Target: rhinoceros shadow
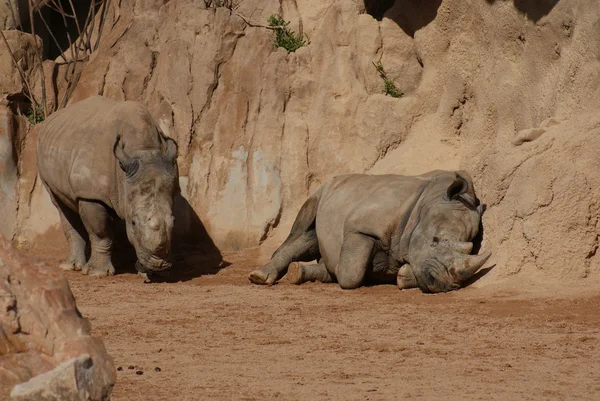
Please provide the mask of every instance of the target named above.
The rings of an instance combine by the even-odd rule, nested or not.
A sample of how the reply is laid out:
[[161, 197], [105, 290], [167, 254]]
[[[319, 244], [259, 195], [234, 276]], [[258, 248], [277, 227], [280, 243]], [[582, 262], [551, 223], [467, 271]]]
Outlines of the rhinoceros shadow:
[[[199, 276], [215, 274], [231, 264], [223, 259], [222, 254], [213, 241], [199, 217], [186, 199], [180, 195], [175, 198], [174, 206], [175, 222], [172, 247], [172, 259], [173, 265], [171, 269], [165, 272], [152, 276], [152, 282], [165, 282], [170, 283], [188, 281]], [[135, 267], [136, 256], [135, 250], [127, 239], [124, 222], [120, 220], [115, 223], [115, 242], [113, 260], [117, 274], [128, 273], [137, 274]]]

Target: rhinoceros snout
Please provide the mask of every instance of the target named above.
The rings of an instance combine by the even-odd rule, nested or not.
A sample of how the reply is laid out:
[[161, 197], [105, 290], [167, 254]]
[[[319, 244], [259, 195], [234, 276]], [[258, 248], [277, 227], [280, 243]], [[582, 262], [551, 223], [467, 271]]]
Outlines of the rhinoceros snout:
[[136, 270], [141, 273], [156, 272], [168, 270], [172, 267], [172, 263], [169, 260], [160, 258], [153, 256], [139, 260], [136, 263]]

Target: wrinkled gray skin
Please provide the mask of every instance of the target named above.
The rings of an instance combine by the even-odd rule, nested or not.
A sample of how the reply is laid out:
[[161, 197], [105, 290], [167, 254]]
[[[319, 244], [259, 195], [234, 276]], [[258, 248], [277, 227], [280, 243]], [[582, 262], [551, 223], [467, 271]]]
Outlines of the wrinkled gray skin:
[[[358, 288], [367, 278], [377, 282], [395, 280], [400, 289], [419, 287], [424, 292], [443, 292], [457, 289], [486, 262], [491, 254], [469, 255], [473, 247], [472, 240], [478, 233], [482, 209], [475, 193], [471, 179], [466, 172], [433, 171], [424, 175], [411, 177], [392, 175], [340, 175], [326, 183], [304, 203], [285, 242], [277, 249], [268, 263], [249, 274], [249, 281], [258, 284], [274, 284], [289, 271], [292, 281], [298, 284], [308, 281], [338, 282], [343, 289]], [[318, 260], [317, 264], [303, 265], [296, 262]]]
[[[116, 102], [100, 96], [94, 96], [71, 105], [51, 115], [44, 123], [38, 135], [37, 154], [39, 175], [60, 215], [62, 225], [70, 246], [69, 258], [59, 267], [69, 270], [81, 270], [85, 274], [100, 276], [111, 275], [115, 272], [111, 259], [113, 236], [110, 222], [116, 217], [125, 220], [128, 239], [135, 248], [138, 260], [135, 266], [141, 275], [168, 269], [173, 225], [173, 200], [178, 190], [177, 145], [175, 141], [165, 136], [144, 107], [135, 101]], [[85, 256], [86, 236], [90, 241], [91, 255], [88, 261]]]

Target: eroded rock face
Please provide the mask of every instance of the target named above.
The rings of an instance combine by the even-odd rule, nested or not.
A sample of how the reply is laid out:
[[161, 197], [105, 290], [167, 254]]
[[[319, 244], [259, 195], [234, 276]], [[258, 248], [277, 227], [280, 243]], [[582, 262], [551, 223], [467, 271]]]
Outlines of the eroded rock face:
[[17, 204], [18, 185], [17, 187], [18, 176], [16, 154], [16, 150], [14, 146], [15, 128], [13, 114], [7, 106], [7, 102], [0, 100], [0, 235], [11, 236], [15, 229]]
[[[304, 199], [333, 175], [356, 172], [418, 174], [437, 169], [469, 171], [488, 210], [483, 216], [485, 248], [493, 251], [491, 262], [499, 265], [480, 282], [527, 271], [563, 280], [567, 277], [600, 276], [596, 259], [597, 237], [594, 177], [598, 148], [586, 144], [595, 138], [594, 113], [600, 106], [600, 11], [595, 0], [528, 1], [452, 0], [422, 2], [414, 0], [375, 3], [352, 0], [278, 2], [251, 0], [241, 2], [236, 11], [261, 24], [273, 13], [282, 13], [293, 30], [308, 33], [310, 44], [290, 54], [273, 46], [273, 31], [246, 25], [240, 17], [226, 8], [206, 8], [205, 2], [192, 0], [129, 1], [111, 2], [98, 49], [86, 64], [71, 102], [99, 93], [115, 99], [137, 100], [147, 105], [165, 133], [181, 143], [179, 163], [190, 209], [183, 214], [204, 223], [210, 236], [222, 250], [255, 246], [271, 238], [280, 243]], [[19, 238], [26, 244], [52, 226], [33, 227], [40, 214], [32, 207], [18, 220], [18, 227], [28, 227]], [[399, 99], [383, 95], [383, 82], [372, 63], [379, 61], [405, 96]], [[20, 205], [46, 204], [44, 192], [29, 179]], [[568, 202], [561, 202], [557, 190], [580, 193]], [[566, 175], [578, 179], [581, 185], [564, 183]], [[196, 236], [191, 225], [186, 225], [188, 237]], [[589, 164], [569, 163], [573, 160], [589, 160]]]
[[11, 29], [17, 29], [23, 22], [27, 20], [28, 16], [28, 0], [11, 0], [0, 3], [0, 29], [6, 30]]
[[[7, 399], [14, 385], [32, 380], [13, 391], [13, 400], [46, 400], [39, 394], [59, 394], [56, 399], [77, 400], [81, 399], [108, 400], [116, 379], [116, 372], [111, 358], [107, 353], [101, 340], [91, 335], [89, 322], [78, 311], [68, 284], [58, 269], [33, 260], [27, 260], [16, 252], [7, 241], [0, 237], [0, 399]], [[74, 398], [69, 394], [79, 394], [88, 393], [90, 398]], [[50, 371], [46, 376], [36, 377]], [[67, 363], [55, 370], [62, 363]]]

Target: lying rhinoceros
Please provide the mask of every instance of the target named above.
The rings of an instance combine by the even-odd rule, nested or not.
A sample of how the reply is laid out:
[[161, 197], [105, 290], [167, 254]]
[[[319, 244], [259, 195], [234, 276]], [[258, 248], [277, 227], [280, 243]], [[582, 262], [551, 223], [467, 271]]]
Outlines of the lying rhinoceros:
[[[148, 110], [138, 103], [130, 101], [118, 102], [99, 96], [95, 96], [71, 105], [51, 115], [40, 130], [37, 142], [37, 156], [39, 175], [60, 215], [62, 225], [70, 246], [69, 258], [60, 268], [80, 270], [85, 274], [101, 276], [115, 274], [110, 255], [113, 238], [110, 221], [116, 216], [125, 220], [127, 235], [137, 254], [136, 268], [141, 275], [170, 268], [169, 258], [173, 225], [173, 201], [178, 189], [177, 145], [174, 140], [165, 136], [152, 118]], [[91, 245], [91, 255], [86, 264], [86, 233]]]
[[[289, 271], [292, 281], [298, 284], [308, 281], [338, 282], [343, 289], [357, 288], [367, 279], [381, 280], [394, 279], [400, 289], [419, 287], [423, 292], [443, 292], [457, 289], [485, 263], [491, 254], [487, 253], [477, 256], [469, 255], [473, 247], [472, 241], [478, 233], [482, 209], [476, 196], [471, 178], [464, 172], [433, 171], [424, 175], [411, 177], [392, 175], [345, 175], [336, 177], [326, 183], [304, 203], [285, 242], [277, 249], [268, 263], [248, 275], [252, 283], [273, 285]], [[317, 264], [301, 265], [296, 262], [318, 260]]]

